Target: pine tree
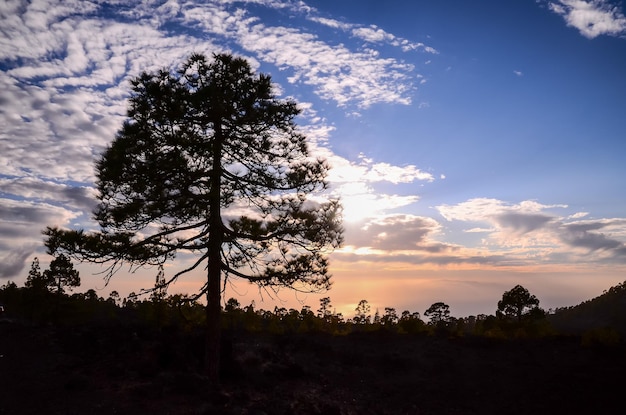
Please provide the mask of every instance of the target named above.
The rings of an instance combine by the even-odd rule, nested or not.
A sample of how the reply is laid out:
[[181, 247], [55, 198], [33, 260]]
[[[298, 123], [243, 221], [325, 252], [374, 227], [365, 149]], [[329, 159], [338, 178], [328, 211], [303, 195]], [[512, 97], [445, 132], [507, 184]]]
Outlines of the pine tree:
[[225, 278], [238, 277], [268, 289], [287, 287], [305, 291], [324, 291], [330, 287], [327, 252], [342, 242], [339, 204], [335, 201], [319, 202], [311, 200], [310, 194], [324, 190], [328, 164], [310, 154], [306, 139], [293, 122], [299, 111], [295, 101], [276, 99], [269, 75], [253, 73], [247, 60], [220, 53], [210, 63], [204, 55], [192, 55], [176, 73], [166, 70], [142, 74], [133, 81], [127, 120], [97, 164], [98, 208], [94, 216], [102, 229], [96, 233], [49, 228], [45, 231], [47, 248], [52, 252], [62, 251], [82, 260], [110, 264], [107, 280], [126, 262], [136, 266], [160, 265], [180, 252], [197, 254], [193, 263], [167, 280], [166, 285], [205, 264], [208, 279], [198, 295], [206, 294], [208, 376], [218, 382], [221, 285]]

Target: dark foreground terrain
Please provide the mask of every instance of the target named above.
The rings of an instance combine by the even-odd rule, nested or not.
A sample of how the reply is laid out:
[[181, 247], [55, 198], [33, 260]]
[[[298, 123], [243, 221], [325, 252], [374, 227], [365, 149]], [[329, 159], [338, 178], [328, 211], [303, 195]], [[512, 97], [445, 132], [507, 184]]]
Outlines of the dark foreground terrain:
[[480, 338], [445, 338], [429, 336], [396, 335], [382, 332], [335, 336], [316, 334], [273, 336], [247, 333], [231, 336], [226, 345], [224, 380], [219, 392], [211, 392], [202, 372], [202, 336], [169, 329], [160, 331], [113, 327], [38, 327], [11, 322], [0, 324], [0, 414], [257, 414], [500, 414], [607, 414], [624, 413], [624, 390], [626, 371], [626, 350], [622, 347], [582, 347], [578, 338], [555, 338], [536, 340], [499, 341]]

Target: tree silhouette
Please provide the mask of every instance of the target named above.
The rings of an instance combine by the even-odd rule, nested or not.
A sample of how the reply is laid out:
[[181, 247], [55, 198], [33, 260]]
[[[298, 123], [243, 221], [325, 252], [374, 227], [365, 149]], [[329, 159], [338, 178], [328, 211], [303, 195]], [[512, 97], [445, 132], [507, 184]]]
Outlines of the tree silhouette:
[[216, 384], [218, 380], [221, 282], [224, 278], [239, 277], [265, 288], [289, 287], [305, 291], [323, 291], [331, 287], [326, 252], [343, 241], [338, 201], [314, 202], [307, 196], [326, 187], [327, 162], [311, 157], [305, 136], [298, 131], [294, 119], [300, 112], [294, 101], [275, 98], [269, 75], [254, 75], [247, 60], [218, 53], [210, 63], [204, 55], [194, 54], [175, 73], [165, 70], [143, 74], [133, 80], [128, 119], [97, 164], [98, 207], [94, 215], [102, 230], [93, 233], [47, 227], [45, 233], [48, 250], [65, 252], [76, 258], [99, 263], [110, 262], [107, 280], [126, 262], [137, 266], [162, 264], [181, 252], [198, 254], [191, 265], [171, 277], [166, 284], [206, 263], [207, 279], [196, 298], [206, 294], [207, 334], [207, 370], [209, 376]]
[[393, 325], [397, 323], [399, 319], [396, 312], [395, 308], [387, 307], [385, 307], [385, 313], [381, 318], [381, 323], [384, 325], [388, 326]]
[[42, 273], [40, 267], [39, 259], [35, 257], [32, 263], [25, 283], [25, 287], [38, 291], [54, 291], [59, 294], [65, 293], [64, 286], [70, 289], [80, 286], [80, 282], [79, 272], [75, 270], [70, 258], [60, 253], [55, 259], [51, 261], [49, 268]]
[[28, 275], [25, 283], [25, 287], [37, 291], [42, 291], [47, 290], [50, 284], [43, 275], [41, 271], [40, 264], [38, 257], [35, 257], [31, 264], [31, 268]]
[[167, 287], [163, 265], [159, 265], [157, 275], [155, 279], [155, 284], [150, 296], [150, 300], [154, 303], [159, 303], [163, 302], [167, 295]]
[[528, 290], [520, 285], [516, 285], [515, 287], [503, 294], [502, 299], [498, 302], [497, 311], [498, 317], [507, 317], [515, 319], [519, 324], [522, 320], [523, 316], [533, 312], [533, 310], [538, 308], [539, 301], [535, 296], [530, 294]]
[[436, 302], [429, 307], [424, 313], [425, 316], [430, 318], [430, 324], [437, 326], [448, 322], [450, 318], [450, 313], [448, 305], [442, 302]]
[[72, 291], [72, 288], [80, 286], [81, 282], [79, 275], [79, 271], [75, 270], [73, 264], [69, 258], [63, 254], [59, 254], [50, 264], [49, 269], [45, 270], [43, 274], [44, 279], [50, 288], [54, 288], [57, 294], [61, 294], [65, 292], [65, 287]]
[[361, 300], [355, 309], [355, 315], [353, 319], [354, 323], [359, 324], [366, 324], [370, 323], [371, 317], [370, 313], [371, 307], [367, 300]]
[[332, 314], [331, 307], [331, 302], [330, 297], [324, 297], [320, 299], [320, 309], [319, 307], [317, 316], [323, 320], [327, 322], [329, 321]]

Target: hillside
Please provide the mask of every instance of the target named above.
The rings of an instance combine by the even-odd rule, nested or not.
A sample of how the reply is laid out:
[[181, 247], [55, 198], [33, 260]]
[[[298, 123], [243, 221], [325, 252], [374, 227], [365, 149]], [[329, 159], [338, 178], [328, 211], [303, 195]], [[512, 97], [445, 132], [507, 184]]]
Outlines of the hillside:
[[578, 305], [574, 306], [557, 309], [554, 314], [549, 316], [550, 321], [555, 329], [559, 332], [571, 334], [581, 335], [587, 332], [602, 330], [616, 332], [622, 339], [626, 338], [626, 281], [613, 287], [612, 287], [599, 296], [590, 300], [585, 301]]

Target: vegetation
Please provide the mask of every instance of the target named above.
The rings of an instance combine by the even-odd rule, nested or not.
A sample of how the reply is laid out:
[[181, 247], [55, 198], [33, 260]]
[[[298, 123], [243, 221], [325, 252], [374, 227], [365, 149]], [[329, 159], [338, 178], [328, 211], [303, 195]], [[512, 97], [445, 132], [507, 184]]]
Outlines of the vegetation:
[[[229, 298], [221, 309], [221, 328], [230, 331], [285, 334], [324, 333], [335, 335], [347, 335], [353, 333], [384, 332], [393, 335], [421, 335], [453, 338], [466, 336], [504, 339], [537, 338], [561, 335], [575, 335], [585, 339], [584, 344], [618, 344], [626, 337], [626, 320], [623, 313], [626, 303], [626, 282], [610, 289], [601, 296], [574, 307], [563, 308], [547, 313], [539, 307], [539, 300], [526, 289], [519, 285], [504, 293], [494, 314], [452, 318], [449, 305], [442, 302], [433, 303], [423, 314], [430, 319], [424, 322], [419, 312], [405, 310], [398, 314], [395, 308], [385, 307], [382, 315], [377, 311], [373, 317], [368, 300], [360, 300], [350, 319], [334, 311], [330, 297], [321, 298], [316, 313], [306, 304], [300, 309], [276, 307], [272, 310], [259, 309], [254, 303], [243, 307], [236, 298]], [[68, 295], [64, 291], [58, 292], [56, 284], [43, 284], [46, 275], [52, 275], [50, 269], [41, 273], [38, 259], [34, 258], [24, 288], [10, 282], [0, 287], [0, 302], [9, 310], [8, 314], [35, 323], [53, 322], [60, 324], [89, 324], [94, 321], [141, 324], [153, 328], [175, 326], [191, 330], [198, 329], [206, 324], [204, 306], [193, 295], [167, 295], [164, 273], [161, 267], [156, 278], [154, 288], [141, 295], [133, 293], [123, 300], [115, 290], [107, 298], [99, 297], [94, 290]], [[62, 268], [68, 273], [75, 272], [70, 261]], [[59, 268], [53, 260], [51, 267]]]
[[161, 265], [180, 253], [198, 254], [192, 265], [162, 283], [165, 287], [184, 274], [204, 265], [207, 271], [206, 283], [194, 299], [206, 294], [207, 371], [217, 384], [219, 357], [222, 282], [229, 277], [243, 278], [264, 288], [288, 287], [304, 291], [325, 291], [331, 286], [326, 252], [343, 241], [338, 201], [316, 202], [310, 196], [326, 187], [327, 162], [311, 156], [304, 136], [293, 122], [300, 111], [294, 101], [275, 98], [270, 76], [255, 75], [246, 60], [219, 53], [210, 61], [203, 55], [192, 55], [175, 74], [165, 69], [154, 73], [143, 73], [133, 81], [127, 121], [97, 163], [97, 186], [99, 205], [94, 215], [101, 229], [94, 233], [54, 228], [46, 229], [46, 245], [51, 255], [65, 254], [79, 260], [110, 264], [108, 279], [126, 262], [136, 266]]
[[555, 330], [572, 335], [582, 336], [587, 345], [600, 344], [614, 344], [626, 339], [626, 281], [606, 290], [601, 296], [585, 301], [578, 305], [556, 309], [548, 318]]
[[511, 318], [516, 319], [517, 323], [521, 323], [523, 318], [532, 316], [537, 313], [539, 302], [539, 300], [526, 289], [519, 284], [510, 290], [504, 293], [502, 299], [498, 303], [497, 316], [501, 318]]
[[[578, 326], [582, 331], [563, 330], [563, 322], [590, 321], [588, 311], [598, 316], [613, 308], [615, 317], [623, 307], [626, 282], [590, 302], [546, 314], [527, 312], [519, 322], [516, 314], [452, 317], [446, 303], [436, 302], [423, 313], [430, 321], [422, 321], [420, 313], [386, 307], [372, 317], [368, 300], [360, 301], [351, 319], [335, 312], [330, 297], [322, 297], [316, 312], [306, 305], [299, 309], [276, 308], [264, 311], [253, 303], [243, 307], [236, 298], [227, 299], [222, 310], [222, 385], [217, 395], [206, 393], [206, 386], [212, 384], [204, 374], [203, 331], [206, 315], [203, 305], [191, 296], [169, 295], [163, 289], [164, 273], [159, 271], [152, 292], [123, 298], [114, 290], [105, 299], [92, 289], [82, 293], [58, 292], [54, 286], [38, 286], [32, 276], [43, 274], [36, 259], [31, 266], [27, 286], [19, 287], [11, 281], [0, 287], [0, 303], [7, 309], [0, 317], [0, 366], [7, 381], [0, 391], [0, 413], [37, 413], [48, 408], [60, 413], [76, 413], [76, 408], [95, 414], [120, 413], [222, 413], [227, 414], [260, 413], [272, 414], [433, 413], [593, 413], [596, 401], [618, 404], [620, 385], [612, 380], [626, 368], [623, 362], [623, 333], [605, 324]], [[541, 366], [541, 372], [527, 370]]]
[[430, 324], [437, 326], [445, 326], [450, 320], [450, 315], [449, 306], [442, 302], [436, 302], [429, 307], [424, 313], [425, 316], [430, 318]]

